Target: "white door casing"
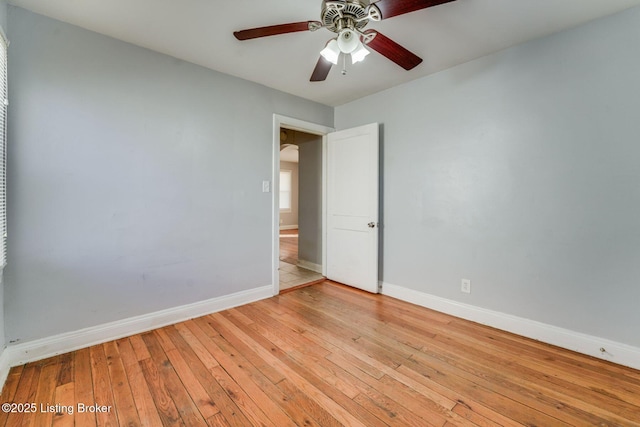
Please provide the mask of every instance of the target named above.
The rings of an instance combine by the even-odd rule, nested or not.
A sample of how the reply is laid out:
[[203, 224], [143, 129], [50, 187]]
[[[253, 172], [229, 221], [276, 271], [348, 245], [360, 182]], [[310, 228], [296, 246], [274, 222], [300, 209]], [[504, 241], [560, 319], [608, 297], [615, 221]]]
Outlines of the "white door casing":
[[278, 114], [273, 114], [272, 153], [272, 184], [273, 191], [271, 191], [272, 201], [272, 277], [273, 295], [279, 294], [279, 196], [279, 192], [274, 190], [279, 189], [280, 153], [280, 130], [282, 127], [307, 133], [318, 135], [322, 137], [322, 224], [323, 231], [322, 236], [322, 274], [326, 276], [326, 146], [327, 134], [334, 131], [334, 129], [326, 126]]
[[326, 275], [329, 279], [374, 293], [378, 293], [379, 173], [379, 145], [378, 124], [374, 123], [328, 134], [327, 155], [327, 220]]

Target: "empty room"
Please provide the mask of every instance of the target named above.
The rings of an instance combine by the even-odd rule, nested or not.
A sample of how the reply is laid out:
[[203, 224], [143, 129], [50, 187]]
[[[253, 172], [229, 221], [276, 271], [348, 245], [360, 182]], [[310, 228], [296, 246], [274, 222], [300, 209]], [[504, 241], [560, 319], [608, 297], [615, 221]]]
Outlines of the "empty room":
[[0, 223], [2, 227], [0, 299], [0, 427], [7, 426], [640, 426], [640, 0], [323, 0], [263, 2], [248, 0], [0, 0]]

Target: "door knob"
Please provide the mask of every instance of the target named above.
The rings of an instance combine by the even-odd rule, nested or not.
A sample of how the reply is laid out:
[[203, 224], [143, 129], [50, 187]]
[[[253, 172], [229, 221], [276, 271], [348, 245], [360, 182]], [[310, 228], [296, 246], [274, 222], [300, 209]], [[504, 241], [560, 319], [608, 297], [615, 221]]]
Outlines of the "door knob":
[[369, 222], [368, 225], [369, 228], [373, 228], [375, 227], [375, 223], [373, 222]]

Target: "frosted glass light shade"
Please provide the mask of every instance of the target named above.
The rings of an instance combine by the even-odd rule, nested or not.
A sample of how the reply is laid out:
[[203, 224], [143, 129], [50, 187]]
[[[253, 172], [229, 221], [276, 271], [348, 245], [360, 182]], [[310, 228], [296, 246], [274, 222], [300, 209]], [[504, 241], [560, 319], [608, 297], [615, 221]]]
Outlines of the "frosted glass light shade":
[[357, 48], [351, 53], [351, 60], [352, 64], [354, 64], [363, 60], [370, 53], [360, 41], [359, 44]]
[[336, 39], [332, 39], [320, 53], [325, 59], [334, 64], [334, 65], [338, 63], [339, 56], [340, 54], [340, 50]]
[[340, 51], [346, 54], [352, 53], [357, 48], [360, 43], [359, 38], [357, 33], [350, 29], [345, 29], [340, 32], [337, 42]]

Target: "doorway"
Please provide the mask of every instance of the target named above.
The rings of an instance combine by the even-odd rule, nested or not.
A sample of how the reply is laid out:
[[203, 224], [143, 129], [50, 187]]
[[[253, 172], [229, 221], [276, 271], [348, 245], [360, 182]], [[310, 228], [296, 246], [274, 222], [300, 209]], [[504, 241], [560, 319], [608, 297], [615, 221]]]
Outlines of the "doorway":
[[273, 198], [274, 202], [273, 223], [273, 273], [274, 295], [281, 291], [323, 279], [326, 254], [325, 229], [326, 221], [325, 204], [326, 190], [325, 186], [326, 144], [326, 135], [334, 129], [327, 127], [274, 114], [273, 157]]
[[[372, 123], [335, 132], [330, 128], [280, 116], [274, 114], [273, 141], [273, 195], [272, 273], [274, 296], [280, 292], [280, 207], [279, 200], [281, 129], [288, 129], [321, 137], [321, 176], [321, 226], [316, 226], [322, 242], [320, 248], [322, 262], [317, 269], [322, 271], [322, 276], [375, 294], [380, 291], [379, 272], [380, 235], [379, 212], [380, 148], [379, 123]], [[308, 145], [318, 148], [318, 143]], [[307, 207], [306, 202], [301, 205]]]
[[280, 158], [279, 189], [280, 229], [279, 240], [280, 244], [279, 263], [279, 292], [323, 279], [322, 266], [322, 136], [288, 128], [280, 127]]

